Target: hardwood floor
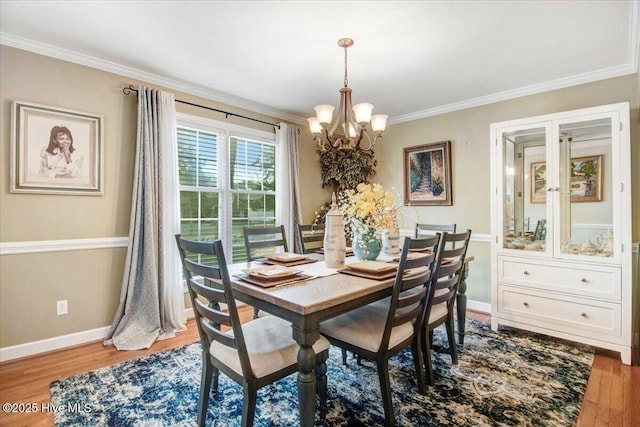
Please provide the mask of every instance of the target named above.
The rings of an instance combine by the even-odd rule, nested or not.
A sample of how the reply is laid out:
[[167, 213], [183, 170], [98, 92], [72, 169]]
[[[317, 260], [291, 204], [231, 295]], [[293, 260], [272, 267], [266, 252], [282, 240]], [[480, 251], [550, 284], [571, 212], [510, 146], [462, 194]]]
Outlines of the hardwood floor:
[[[50, 406], [51, 402], [49, 386], [53, 381], [191, 343], [199, 340], [194, 321], [190, 320], [186, 331], [180, 333], [174, 338], [156, 342], [151, 349], [134, 351], [117, 351], [112, 346], [104, 347], [100, 341], [76, 347], [0, 364], [0, 401], [4, 407], [4, 403], [26, 404], [37, 409], [35, 413], [13, 413], [0, 411], [0, 426], [53, 426], [53, 413]], [[580, 417], [577, 424], [579, 427], [602, 426], [640, 426], [640, 367], [633, 367], [622, 365], [617, 354], [612, 354], [606, 351], [597, 351], [585, 395]], [[468, 318], [488, 323], [490, 318], [489, 314], [469, 311]], [[244, 318], [250, 318], [253, 310], [248, 306], [242, 313]]]

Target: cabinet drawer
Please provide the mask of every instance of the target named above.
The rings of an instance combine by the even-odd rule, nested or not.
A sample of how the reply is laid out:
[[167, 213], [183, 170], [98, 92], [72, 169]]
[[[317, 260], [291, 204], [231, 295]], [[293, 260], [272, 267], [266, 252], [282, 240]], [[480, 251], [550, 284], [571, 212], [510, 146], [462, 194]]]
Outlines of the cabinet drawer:
[[534, 294], [523, 292], [517, 288], [500, 286], [498, 290], [500, 294], [498, 310], [503, 314], [507, 314], [510, 319], [526, 323], [536, 324], [543, 327], [574, 334], [593, 337], [595, 335], [605, 336], [609, 338], [621, 336], [621, 308], [620, 304], [601, 302], [570, 300], [550, 294], [538, 293]]
[[621, 284], [620, 269], [615, 267], [593, 267], [580, 264], [570, 264], [566, 263], [558, 264], [553, 263], [537, 264], [527, 261], [500, 257], [498, 268], [499, 283], [521, 285], [546, 290], [550, 290], [582, 296], [589, 296], [619, 302], [621, 297]]

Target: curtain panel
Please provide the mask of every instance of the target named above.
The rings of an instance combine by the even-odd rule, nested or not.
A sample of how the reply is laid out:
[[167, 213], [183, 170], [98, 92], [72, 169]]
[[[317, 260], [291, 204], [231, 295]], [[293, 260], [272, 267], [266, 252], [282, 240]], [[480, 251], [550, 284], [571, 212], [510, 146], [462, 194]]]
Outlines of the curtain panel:
[[140, 86], [138, 90], [138, 118], [133, 189], [132, 194], [129, 241], [119, 306], [104, 345], [112, 344], [119, 350], [131, 350], [149, 348], [155, 340], [175, 336], [175, 332], [185, 328], [183, 291], [179, 271], [178, 255], [174, 235], [179, 232], [176, 131], [175, 108], [175, 98], [173, 94]]
[[278, 202], [276, 204], [276, 225], [284, 225], [289, 245], [296, 252], [301, 253], [301, 248], [297, 236], [297, 226], [300, 222], [301, 215], [300, 200], [300, 191], [298, 153], [298, 128], [283, 122], [279, 123], [280, 129], [276, 128], [276, 155], [279, 166], [276, 178], [276, 198]]

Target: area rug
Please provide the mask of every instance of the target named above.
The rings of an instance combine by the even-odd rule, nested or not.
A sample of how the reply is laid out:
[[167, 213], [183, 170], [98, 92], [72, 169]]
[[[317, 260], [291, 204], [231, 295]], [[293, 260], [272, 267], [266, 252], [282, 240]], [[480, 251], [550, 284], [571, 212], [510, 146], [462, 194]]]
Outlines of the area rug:
[[[424, 396], [418, 393], [410, 351], [404, 352], [391, 359], [389, 367], [396, 420], [398, 426], [505, 426], [510, 425], [573, 426], [578, 418], [594, 354], [588, 347], [569, 344], [549, 338], [508, 329], [495, 333], [485, 324], [469, 320], [464, 345], [459, 350], [459, 365], [452, 365], [446, 347], [444, 328], [438, 328], [434, 336], [433, 362], [435, 367], [436, 382]], [[67, 409], [54, 413], [55, 426], [189, 426], [195, 423], [200, 378], [201, 356], [200, 344], [197, 343], [51, 383], [52, 405]], [[352, 357], [343, 367], [340, 351], [332, 347], [327, 365], [328, 379], [328, 410], [324, 421], [317, 419], [316, 425], [337, 426], [371, 426], [384, 424], [384, 417], [375, 365], [364, 361], [360, 367]], [[298, 426], [296, 374], [259, 390], [255, 426]], [[239, 426], [242, 406], [242, 389], [222, 374], [218, 394], [210, 399], [207, 426]]]

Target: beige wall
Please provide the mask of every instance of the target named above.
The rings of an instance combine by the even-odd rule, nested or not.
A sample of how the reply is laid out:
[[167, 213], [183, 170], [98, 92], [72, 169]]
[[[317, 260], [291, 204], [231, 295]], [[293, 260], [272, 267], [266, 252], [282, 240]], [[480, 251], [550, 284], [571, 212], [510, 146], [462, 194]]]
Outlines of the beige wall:
[[[0, 45], [0, 171], [0, 242], [36, 242], [78, 239], [121, 238], [128, 236], [136, 129], [136, 96], [124, 96], [122, 89], [125, 85], [141, 83], [132, 79]], [[116, 248], [8, 255], [0, 257], [0, 348], [108, 326], [112, 322], [119, 300], [126, 248]], [[103, 196], [77, 196], [34, 194], [11, 194], [9, 181], [11, 130], [11, 103], [13, 99], [55, 106], [102, 115], [104, 119], [104, 163], [105, 175]], [[254, 117], [275, 124], [279, 120], [177, 92], [175, 98]], [[180, 112], [225, 120], [222, 114], [177, 103], [176, 108]], [[272, 127], [231, 117], [226, 121], [272, 132]], [[68, 299], [69, 315], [57, 317], [55, 301]]]
[[[136, 81], [116, 75], [8, 47], [0, 46], [0, 170], [4, 171], [0, 176], [0, 243], [77, 239], [127, 237], [135, 143], [136, 98], [122, 94], [122, 87]], [[632, 123], [638, 124], [638, 81], [636, 75], [570, 88], [390, 126], [385, 135], [385, 141], [377, 147], [378, 173], [374, 180], [402, 194], [402, 148], [442, 140], [452, 140], [454, 203], [452, 207], [405, 207], [402, 227], [411, 228], [416, 221], [455, 222], [461, 227], [469, 227], [479, 234], [489, 234], [489, 126], [491, 122], [628, 100], [632, 102]], [[103, 249], [14, 255], [0, 257], [0, 348], [107, 326], [111, 323], [119, 298], [126, 248]], [[104, 115], [105, 177], [103, 197], [11, 194], [9, 190], [10, 112], [12, 98]], [[308, 131], [301, 125], [300, 158], [303, 221], [310, 222], [318, 208], [329, 199], [330, 192], [320, 188], [318, 156]], [[468, 293], [472, 299], [489, 302], [489, 267], [488, 244], [474, 241], [469, 251], [477, 257], [472, 265]], [[274, 122], [278, 120], [177, 92], [177, 98]], [[640, 240], [640, 183], [634, 186], [634, 240]], [[633, 128], [633, 183], [639, 183], [640, 150], [637, 129]], [[177, 104], [178, 111], [224, 120], [220, 114]], [[69, 316], [55, 316], [55, 300], [69, 299]], [[236, 123], [269, 131], [270, 127], [238, 119], [229, 119]]]
[[[489, 190], [490, 172], [489, 168], [490, 156], [489, 132], [491, 123], [618, 102], [629, 101], [631, 105], [633, 209], [633, 241], [640, 240], [640, 144], [638, 136], [638, 83], [636, 74], [491, 104], [390, 126], [384, 136], [384, 142], [376, 148], [378, 164], [376, 181], [388, 188], [394, 187], [402, 198], [403, 148], [446, 140], [450, 140], [452, 144], [452, 164], [453, 206], [427, 207], [404, 207], [404, 228], [412, 228], [416, 222], [439, 223], [456, 223], [459, 229], [471, 228], [475, 234], [490, 235], [490, 195]], [[489, 243], [475, 242], [468, 251], [477, 258], [470, 266], [470, 276], [467, 282], [469, 299], [490, 303]]]

